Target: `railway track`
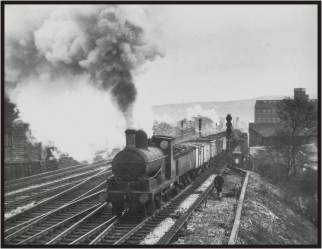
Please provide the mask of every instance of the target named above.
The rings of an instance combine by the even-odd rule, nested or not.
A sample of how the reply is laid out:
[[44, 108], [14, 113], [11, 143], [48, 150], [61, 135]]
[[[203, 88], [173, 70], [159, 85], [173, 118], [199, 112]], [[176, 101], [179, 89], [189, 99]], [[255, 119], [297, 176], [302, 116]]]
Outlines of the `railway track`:
[[[47, 198], [67, 189], [83, 180], [87, 177], [89, 177], [95, 174], [100, 171], [102, 166], [89, 170], [84, 172], [71, 175], [67, 177], [50, 182], [41, 184], [9, 193], [5, 193], [5, 212], [7, 213], [13, 210], [23, 206], [27, 205], [32, 202], [36, 203], [40, 201], [45, 198]], [[106, 168], [108, 169], [111, 167], [109, 166]]]
[[87, 178], [79, 183], [64, 191], [43, 201], [39, 203], [33, 207], [9, 218], [4, 221], [5, 227], [5, 237], [25, 226], [29, 223], [34, 221], [40, 218], [45, 215], [49, 212], [58, 208], [70, 202], [74, 201], [92, 193], [98, 190], [106, 188], [106, 180], [109, 175], [111, 175], [111, 170], [103, 170], [95, 175]]
[[100, 190], [77, 200], [64, 205], [56, 209], [45, 214], [40, 218], [32, 222], [20, 229], [9, 235], [5, 237], [5, 241], [7, 244], [22, 245], [26, 245], [39, 244], [44, 245], [48, 241], [55, 237], [63, 229], [71, 225], [90, 213], [94, 209], [101, 205], [99, 196], [104, 192], [104, 190]]
[[79, 181], [85, 178], [95, 174], [101, 170], [100, 168], [96, 168], [91, 170], [90, 170], [80, 173], [70, 175], [62, 178], [47, 182], [44, 182], [40, 184], [31, 185], [31, 186], [6, 193], [5, 194], [5, 201], [7, 202], [11, 202], [24, 197], [30, 197], [38, 194], [49, 189], [68, 183]]
[[[180, 237], [180, 231], [187, 229], [188, 218], [192, 215], [194, 207], [184, 215], [178, 219], [178, 220], [157, 243], [159, 245], [166, 245], [171, 244], [175, 245], [189, 243], [200, 243], [200, 241], [211, 241], [213, 240], [223, 245], [230, 245], [234, 244], [237, 238], [242, 207], [247, 185], [248, 172], [235, 168], [236, 167], [227, 169], [225, 179], [225, 185], [222, 198], [218, 199], [212, 195], [210, 198], [210, 210], [209, 207], [205, 209], [205, 213], [201, 210], [204, 219], [208, 220], [206, 226], [207, 228], [211, 223], [211, 236], [206, 236], [209, 231], [200, 224], [200, 218], [194, 216], [189, 222], [196, 230], [201, 229], [202, 233], [198, 236], [192, 234], [190, 237]], [[198, 201], [195, 205], [199, 205]]]
[[51, 240], [46, 243], [48, 245], [66, 245], [85, 244], [89, 244], [96, 236], [117, 219], [117, 217], [112, 215], [111, 209], [106, 202], [100, 205], [94, 210], [82, 219], [75, 223], [64, 231]]
[[39, 185], [41, 184], [51, 182], [49, 181], [59, 180], [68, 176], [71, 175], [88, 171], [99, 168], [100, 167], [108, 164], [112, 161], [108, 160], [103, 160], [95, 162], [93, 164], [89, 164], [81, 166], [79, 165], [73, 166], [69, 168], [61, 169], [53, 171], [43, 173], [11, 181], [7, 182], [5, 182], [5, 192], [6, 194], [25, 188], [29, 187], [33, 185]]
[[5, 197], [5, 213], [10, 213], [10, 212], [15, 210], [18, 208], [26, 206], [31, 203], [37, 203], [44, 199], [59, 193], [63, 191], [80, 182], [82, 180], [77, 180], [75, 181], [69, 182], [58, 186], [46, 187], [43, 189], [36, 189], [30, 192], [31, 193], [26, 193], [23, 195], [12, 198]]
[[206, 171], [200, 176], [191, 185], [187, 187], [168, 203], [165, 204], [161, 209], [156, 211], [154, 215], [147, 218], [143, 220], [139, 217], [135, 215], [131, 214], [126, 214], [122, 217], [118, 219], [113, 222], [93, 240], [90, 243], [90, 245], [120, 245], [124, 244], [129, 245], [137, 245], [155, 228], [163, 221], [168, 218], [173, 219], [173, 224], [184, 214], [180, 214], [176, 213], [181, 203], [187, 198], [195, 193], [201, 185], [209, 176], [210, 171]]

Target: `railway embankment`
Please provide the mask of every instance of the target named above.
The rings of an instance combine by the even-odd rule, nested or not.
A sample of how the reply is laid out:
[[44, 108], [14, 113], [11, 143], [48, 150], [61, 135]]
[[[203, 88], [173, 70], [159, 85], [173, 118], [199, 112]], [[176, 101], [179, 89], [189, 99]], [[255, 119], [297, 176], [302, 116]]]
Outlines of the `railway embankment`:
[[[235, 243], [237, 245], [299, 245], [311, 245], [317, 243], [317, 229], [309, 220], [293, 210], [283, 199], [283, 194], [279, 188], [269, 183], [252, 171], [249, 175], [248, 182], [242, 209], [237, 237]], [[228, 193], [228, 195], [220, 200], [217, 199], [214, 193], [209, 195], [206, 206], [202, 204], [197, 212], [196, 210], [188, 222], [186, 229], [182, 231], [179, 238], [173, 244], [180, 244], [200, 245], [205, 244], [228, 244], [228, 242], [234, 222], [237, 205], [237, 199], [229, 195], [230, 191], [236, 183], [241, 183], [242, 179], [236, 175], [232, 174], [225, 175], [225, 187], [223, 191]]]
[[272, 245], [276, 244], [281, 245], [308, 245], [317, 244], [318, 232], [316, 226], [310, 221], [308, 219], [292, 209], [288, 203], [284, 201], [284, 196], [288, 193], [284, 193], [281, 189], [271, 184], [257, 174], [255, 173], [250, 174], [246, 197], [245, 198], [239, 231], [239, 235], [237, 240], [237, 244], [245, 244]]

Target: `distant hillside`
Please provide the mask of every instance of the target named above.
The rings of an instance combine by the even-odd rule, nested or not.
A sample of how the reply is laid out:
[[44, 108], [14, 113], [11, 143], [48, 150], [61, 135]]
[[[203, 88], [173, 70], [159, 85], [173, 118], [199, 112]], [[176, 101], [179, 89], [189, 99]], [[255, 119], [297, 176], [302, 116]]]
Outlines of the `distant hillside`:
[[280, 99], [284, 97], [280, 96], [264, 96], [254, 99], [240, 100], [230, 101], [226, 101], [218, 102], [220, 101], [208, 102], [192, 102], [188, 103], [172, 104], [153, 106], [153, 112], [157, 119], [159, 118], [165, 121], [171, 120], [176, 121], [180, 120], [184, 118], [188, 118], [192, 115], [199, 115], [197, 114], [208, 116], [213, 119], [218, 119], [215, 122], [219, 121], [219, 117], [225, 117], [229, 113], [234, 117], [239, 117], [241, 126], [248, 126], [248, 123], [254, 121], [254, 109], [255, 103], [257, 99]]

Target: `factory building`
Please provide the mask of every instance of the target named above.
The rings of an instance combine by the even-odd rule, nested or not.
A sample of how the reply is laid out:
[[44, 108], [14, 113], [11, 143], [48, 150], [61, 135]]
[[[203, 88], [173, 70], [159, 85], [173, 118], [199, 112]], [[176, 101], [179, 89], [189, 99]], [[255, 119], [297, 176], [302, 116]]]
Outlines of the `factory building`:
[[254, 119], [256, 124], [261, 123], [271, 124], [274, 123], [279, 123], [280, 121], [277, 111], [277, 105], [279, 101], [280, 100], [257, 100], [255, 104], [255, 119]]
[[[276, 136], [276, 132], [281, 129], [281, 125], [277, 110], [278, 110], [278, 105], [281, 100], [256, 100], [255, 106], [254, 119], [255, 123], [249, 123], [249, 146], [266, 146], [272, 144]], [[317, 103], [316, 99], [309, 100], [309, 97], [306, 93], [305, 88], [294, 88], [294, 99], [308, 100], [312, 102]]]

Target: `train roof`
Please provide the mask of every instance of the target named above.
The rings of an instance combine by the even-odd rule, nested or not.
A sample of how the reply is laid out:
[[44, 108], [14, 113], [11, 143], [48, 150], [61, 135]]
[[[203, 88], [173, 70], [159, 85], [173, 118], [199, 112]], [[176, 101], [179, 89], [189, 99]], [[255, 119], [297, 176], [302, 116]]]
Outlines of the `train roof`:
[[215, 134], [213, 134], [206, 136], [206, 137], [210, 139], [215, 139], [219, 138], [226, 137], [226, 131], [223, 131]]
[[170, 140], [170, 139], [174, 139], [176, 138], [172, 136], [160, 135], [153, 135], [152, 137], [165, 139]]
[[174, 157], [178, 157], [182, 155], [186, 154], [195, 149], [195, 147], [187, 144], [175, 144], [173, 148], [174, 156]]

